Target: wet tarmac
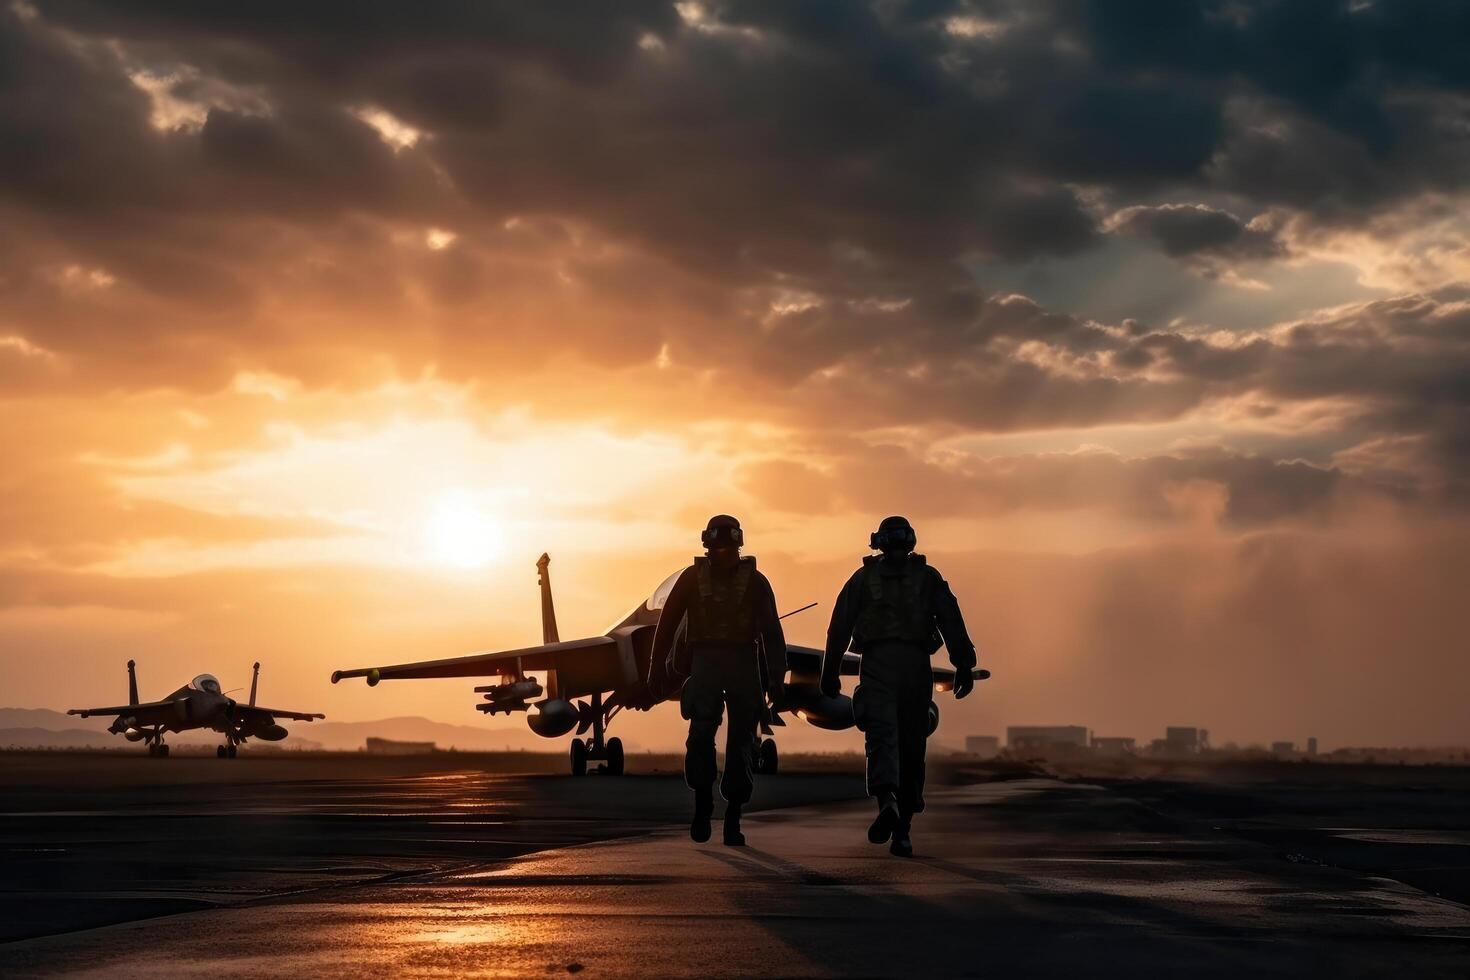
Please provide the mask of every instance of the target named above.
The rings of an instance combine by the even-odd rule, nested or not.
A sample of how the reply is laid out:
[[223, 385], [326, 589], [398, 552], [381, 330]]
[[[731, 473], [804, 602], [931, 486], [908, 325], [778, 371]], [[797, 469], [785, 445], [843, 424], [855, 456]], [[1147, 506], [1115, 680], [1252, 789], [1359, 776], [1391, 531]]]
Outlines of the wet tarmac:
[[1247, 765], [1217, 765], [1210, 769], [1101, 783], [1182, 824], [1236, 835], [1266, 845], [1285, 860], [1328, 865], [1397, 879], [1436, 895], [1470, 904], [1470, 769], [1456, 766], [1414, 766], [1280, 763]]
[[[611, 778], [486, 772], [491, 768], [561, 768], [560, 757], [512, 755], [375, 758], [361, 755], [221, 760], [203, 756], [157, 760], [126, 755], [0, 755], [0, 858], [0, 943], [136, 919], [219, 907], [482, 864], [533, 851], [641, 833], [661, 826], [690, 807], [688, 790], [674, 773]], [[818, 773], [766, 781], [754, 802], [756, 808], [861, 796], [860, 775]]]
[[[1382, 875], [1294, 859], [1272, 845], [1171, 815], [1115, 789], [1045, 778], [1023, 778], [936, 790], [914, 833], [919, 856], [905, 862], [864, 841], [869, 812], [865, 801], [771, 809], [746, 819], [750, 847], [694, 846], [681, 827], [659, 826], [623, 838], [478, 859], [455, 850], [447, 867], [0, 946], [6, 975], [191, 976], [465, 976], [586, 974], [590, 976], [1373, 976], [1458, 977], [1470, 976], [1470, 908]], [[524, 780], [523, 813], [534, 796], [562, 832], [633, 793], [651, 801], [670, 780], [634, 777], [621, 781]], [[432, 815], [461, 796], [413, 780], [402, 785], [411, 809]], [[436, 834], [465, 840], [451, 808], [437, 812]], [[812, 777], [782, 776], [767, 781], [768, 789], [789, 780], [793, 797]], [[494, 779], [475, 794], [501, 787]]]

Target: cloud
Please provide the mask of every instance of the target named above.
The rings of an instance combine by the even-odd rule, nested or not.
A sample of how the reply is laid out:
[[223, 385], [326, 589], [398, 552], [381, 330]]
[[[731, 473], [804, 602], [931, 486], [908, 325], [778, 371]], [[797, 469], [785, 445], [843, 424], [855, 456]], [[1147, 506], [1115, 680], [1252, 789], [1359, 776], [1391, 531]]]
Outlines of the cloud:
[[993, 518], [1023, 511], [1084, 511], [1163, 525], [1196, 519], [1201, 493], [1213, 499], [1209, 523], [1239, 530], [1281, 523], [1326, 523], [1351, 495], [1388, 496], [1391, 489], [1350, 477], [1338, 468], [1275, 460], [1214, 449], [1132, 458], [1105, 451], [989, 457], [950, 451], [929, 459], [907, 447], [892, 445], [849, 445], [825, 455], [809, 451], [806, 460], [821, 460], [822, 468], [794, 459], [766, 459], [743, 465], [737, 479], [764, 507], [797, 513], [828, 514], [845, 510], [873, 514], [908, 498], [908, 509], [915, 518]]
[[[1278, 220], [1318, 229], [1357, 227], [1407, 200], [1464, 186], [1452, 118], [1466, 80], [1427, 29], [1452, 30], [1461, 15], [1435, 4], [1411, 18], [1392, 5], [1317, 4], [1313, 17], [1290, 15], [1282, 5], [1163, 4], [1119, 13], [1089, 3], [892, 5], [634, 3], [555, 17], [517, 5], [269, 4], [245, 14], [222, 5], [108, 4], [54, 0], [0, 19], [8, 75], [0, 116], [0, 192], [23, 259], [15, 280], [0, 285], [0, 315], [42, 320], [34, 341], [78, 360], [71, 383], [217, 383], [247, 360], [280, 374], [310, 374], [322, 359], [391, 360], [409, 375], [438, 358], [492, 372], [506, 357], [638, 361], [665, 348], [694, 368], [728, 357], [756, 304], [763, 317], [775, 292], [804, 291], [830, 304], [808, 322], [866, 302], [907, 301], [935, 334], [949, 328], [975, 288], [964, 268], [976, 260], [1023, 262], [1088, 251], [1113, 232], [1149, 240], [1197, 271], [1252, 285], [1236, 267], [1289, 257]], [[116, 282], [103, 305], [55, 304], [36, 281], [41, 250], [48, 267], [102, 268]], [[1126, 385], [1077, 378], [1052, 415], [1148, 416]], [[868, 343], [862, 332], [828, 331], [790, 319], [770, 335], [781, 343]], [[1002, 372], [1005, 401], [1044, 403], [1035, 363]], [[456, 248], [404, 255], [411, 235], [453, 227]], [[1157, 418], [1195, 403], [1179, 386], [1156, 386]], [[752, 356], [797, 371], [784, 350]], [[1050, 424], [1035, 405], [1013, 424]]]
[[1198, 204], [1167, 204], [1156, 206], [1134, 205], [1114, 213], [1106, 223], [1107, 231], [1150, 241], [1166, 254], [1179, 259], [1202, 273], [1212, 277], [1223, 275], [1243, 263], [1267, 261], [1287, 255], [1287, 249], [1276, 231], [1271, 215], [1262, 215], [1246, 223], [1230, 212]]

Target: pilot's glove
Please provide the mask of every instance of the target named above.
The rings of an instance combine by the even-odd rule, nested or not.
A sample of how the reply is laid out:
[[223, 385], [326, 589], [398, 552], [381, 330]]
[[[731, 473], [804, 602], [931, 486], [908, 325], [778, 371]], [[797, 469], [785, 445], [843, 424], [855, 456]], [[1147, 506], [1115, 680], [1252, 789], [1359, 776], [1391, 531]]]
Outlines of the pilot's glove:
[[827, 697], [837, 697], [841, 692], [841, 685], [840, 676], [822, 676], [820, 688], [823, 695]]
[[974, 679], [970, 669], [956, 671], [953, 684], [954, 697], [959, 700], [970, 694], [974, 687]]

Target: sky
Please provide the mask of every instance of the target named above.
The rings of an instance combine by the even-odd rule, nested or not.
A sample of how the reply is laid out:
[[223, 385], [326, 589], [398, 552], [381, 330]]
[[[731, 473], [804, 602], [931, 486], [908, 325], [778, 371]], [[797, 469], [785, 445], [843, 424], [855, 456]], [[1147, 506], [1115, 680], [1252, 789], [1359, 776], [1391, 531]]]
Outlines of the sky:
[[[236, 688], [262, 660], [261, 701], [349, 720], [409, 714], [476, 722], [468, 681], [329, 686], [330, 670], [524, 645], [539, 640], [534, 559], [549, 550], [563, 637], [601, 632], [692, 556], [708, 515], [735, 513], [783, 608], [822, 603], [787, 622], [792, 640], [820, 644], [832, 601], [883, 515], [903, 513], [959, 598], [992, 679], [964, 704], [944, 703], [941, 741], [1022, 724], [1076, 724], [1145, 740], [1178, 723], [1208, 727], [1216, 743], [1320, 739], [1323, 746], [1470, 743], [1465, 599], [1470, 573], [1470, 6], [1450, 0], [1137, 0], [463, 3], [0, 0], [0, 704], [60, 708], [117, 701], [132, 657], [147, 697], [208, 669]], [[678, 710], [668, 706], [617, 724], [641, 748], [681, 744]], [[787, 730], [790, 746], [847, 751], [858, 735]]]

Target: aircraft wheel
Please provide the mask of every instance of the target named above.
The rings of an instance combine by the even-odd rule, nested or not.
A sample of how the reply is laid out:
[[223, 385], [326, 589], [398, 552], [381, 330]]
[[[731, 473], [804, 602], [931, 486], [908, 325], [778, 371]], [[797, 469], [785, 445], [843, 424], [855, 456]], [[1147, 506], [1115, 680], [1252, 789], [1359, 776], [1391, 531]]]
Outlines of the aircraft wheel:
[[779, 760], [777, 746], [774, 739], [765, 739], [760, 742], [757, 754], [757, 771], [763, 775], [773, 775], [777, 773]]
[[624, 774], [625, 762], [624, 747], [619, 737], [613, 737], [606, 742], [607, 770], [608, 775], [620, 776]]
[[226, 746], [221, 745], [217, 747], [217, 753], [216, 751], [217, 758], [222, 759], [226, 758], [227, 753]]
[[928, 707], [928, 735], [931, 736], [936, 732], [939, 725], [939, 709], [937, 704], [931, 701]]
[[238, 751], [238, 746], [231, 744], [227, 750], [227, 756], [232, 759], [237, 757]]
[[169, 747], [167, 744], [161, 743], [158, 747], [160, 757], [169, 757]]
[[573, 738], [570, 747], [571, 774], [578, 777], [585, 776], [587, 770], [588, 750], [586, 743], [581, 738]]

